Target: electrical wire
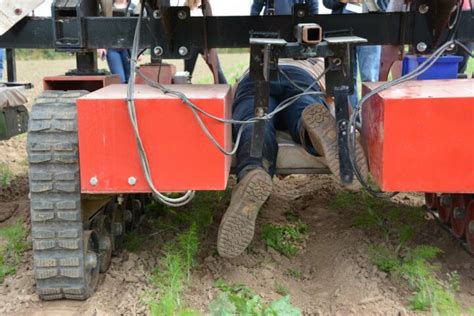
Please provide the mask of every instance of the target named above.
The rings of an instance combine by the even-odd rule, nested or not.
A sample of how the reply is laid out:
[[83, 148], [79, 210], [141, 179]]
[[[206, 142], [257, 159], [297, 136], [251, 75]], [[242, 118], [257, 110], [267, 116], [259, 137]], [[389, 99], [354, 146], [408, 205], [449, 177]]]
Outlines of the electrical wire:
[[375, 190], [371, 188], [363, 177], [357, 164], [355, 156], [356, 142], [356, 135], [357, 131], [356, 124], [357, 120], [362, 118], [360, 115], [363, 104], [374, 95], [407, 81], [414, 79], [425, 72], [448, 50], [452, 49], [453, 45], [458, 45], [464, 49], [469, 50], [463, 44], [455, 40], [451, 40], [442, 45], [422, 63], [411, 72], [399, 78], [381, 85], [368, 93], [362, 98], [354, 109], [349, 122], [349, 132], [348, 137], [349, 157], [356, 177], [368, 192], [376, 196], [387, 196], [387, 194], [380, 191]]
[[[161, 193], [157, 189], [154, 185], [148, 159], [140, 135], [134, 99], [135, 85], [135, 77], [136, 79], [135, 71], [131, 71], [129, 81], [127, 87], [127, 105], [130, 121], [132, 125], [138, 150], [141, 164], [145, 175], [146, 180], [152, 191], [154, 197], [163, 203], [169, 206], [174, 207], [182, 206], [188, 203], [193, 199], [195, 192], [193, 191], [188, 191], [178, 198], [172, 198]], [[144, 8], [145, 7], [142, 0], [142, 5], [135, 30], [135, 31], [132, 49], [131, 69], [135, 69], [137, 64], [140, 36], [140, 32]]]

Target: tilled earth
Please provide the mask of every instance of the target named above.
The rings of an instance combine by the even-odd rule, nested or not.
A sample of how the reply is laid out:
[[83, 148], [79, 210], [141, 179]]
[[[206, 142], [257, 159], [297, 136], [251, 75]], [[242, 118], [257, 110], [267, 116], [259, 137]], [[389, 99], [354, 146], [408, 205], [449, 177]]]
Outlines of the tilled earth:
[[[189, 306], [206, 313], [210, 301], [217, 297], [218, 291], [215, 287], [216, 280], [221, 279], [230, 284], [241, 283], [253, 290], [265, 300], [270, 301], [281, 297], [276, 292], [276, 284], [283, 284], [288, 288], [292, 303], [303, 311], [303, 315], [403, 315], [413, 313], [407, 308], [410, 292], [372, 264], [368, 252], [369, 245], [381, 241], [368, 232], [353, 226], [355, 213], [350, 209], [337, 211], [327, 206], [341, 188], [328, 176], [299, 176], [295, 175], [282, 179], [275, 178], [274, 192], [262, 210], [257, 223], [258, 228], [267, 223], [285, 223], [285, 213], [292, 210], [309, 228], [301, 251], [294, 258], [289, 259], [266, 247], [259, 237], [259, 229], [248, 252], [233, 260], [220, 258], [216, 253], [215, 242], [219, 220], [222, 215], [223, 208], [215, 214], [215, 220], [202, 240], [197, 267], [193, 272], [192, 278], [185, 291], [184, 299]], [[132, 315], [149, 313], [143, 302], [143, 296], [148, 287], [146, 275], [156, 264], [161, 254], [159, 247], [151, 246], [135, 253], [124, 252], [114, 259], [108, 272], [102, 275], [97, 293], [85, 302], [62, 301], [56, 302], [41, 302], [35, 293], [31, 261], [31, 251], [26, 252], [16, 275], [8, 277], [0, 287], [0, 315]], [[457, 297], [464, 307], [474, 306], [474, 275], [472, 259], [428, 217], [420, 227], [417, 238], [425, 243], [439, 247], [445, 252], [437, 262], [441, 267], [440, 273], [455, 270], [460, 274], [461, 289]], [[2, 191], [1, 198], [8, 201], [0, 203], [0, 214], [14, 204], [14, 215], [2, 225], [20, 217], [28, 221], [28, 202], [25, 178], [20, 177], [11, 185], [17, 191], [12, 200]], [[420, 197], [406, 194], [399, 199], [410, 204], [419, 203]], [[299, 277], [291, 276], [290, 270], [301, 272]]]

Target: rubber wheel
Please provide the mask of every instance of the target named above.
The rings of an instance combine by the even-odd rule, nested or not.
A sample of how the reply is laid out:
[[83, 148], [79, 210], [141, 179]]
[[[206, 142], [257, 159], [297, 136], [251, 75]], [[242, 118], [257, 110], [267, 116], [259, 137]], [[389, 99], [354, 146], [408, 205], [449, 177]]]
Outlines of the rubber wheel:
[[474, 254], [474, 199], [471, 199], [467, 206], [466, 227], [466, 239], [468, 247], [471, 253]]
[[436, 193], [425, 193], [425, 200], [426, 206], [428, 209], [433, 211], [438, 210], [439, 204], [439, 199]]
[[453, 198], [451, 194], [441, 194], [439, 201], [438, 215], [441, 222], [445, 223], [449, 223], [452, 211], [453, 206], [452, 202]]
[[458, 238], [464, 237], [465, 233], [465, 229], [467, 225], [467, 219], [466, 221], [467, 213], [467, 206], [469, 199], [467, 195], [463, 194], [452, 194], [453, 199], [452, 200], [452, 211], [450, 219], [450, 223], [453, 234]]

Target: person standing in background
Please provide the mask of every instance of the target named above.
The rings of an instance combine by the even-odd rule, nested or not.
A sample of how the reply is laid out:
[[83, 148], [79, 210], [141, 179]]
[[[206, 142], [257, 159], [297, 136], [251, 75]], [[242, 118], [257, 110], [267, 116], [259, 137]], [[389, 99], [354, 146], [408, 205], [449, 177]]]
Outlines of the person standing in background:
[[[130, 76], [130, 59], [131, 57], [129, 49], [98, 49], [98, 55], [102, 60], [106, 59], [111, 73], [119, 76], [122, 83], [127, 83]], [[112, 16], [127, 16], [132, 15], [135, 7], [136, 6], [127, 0], [114, 0], [113, 5]]]
[[[357, 105], [358, 101], [357, 76], [359, 69], [362, 82], [370, 82], [379, 81], [380, 66], [381, 58], [381, 45], [357, 45], [354, 50], [354, 54], [356, 58], [353, 58], [354, 62], [353, 64], [354, 68], [354, 78], [355, 82], [354, 87], [354, 92], [350, 97], [350, 102], [353, 108]], [[369, 11], [365, 3], [358, 0], [353, 1], [341, 0], [323, 0], [324, 6], [332, 10], [333, 14], [344, 14], [365, 13]], [[383, 0], [381, 1], [377, 1], [377, 5], [380, 11], [385, 11], [387, 7], [387, 2]]]

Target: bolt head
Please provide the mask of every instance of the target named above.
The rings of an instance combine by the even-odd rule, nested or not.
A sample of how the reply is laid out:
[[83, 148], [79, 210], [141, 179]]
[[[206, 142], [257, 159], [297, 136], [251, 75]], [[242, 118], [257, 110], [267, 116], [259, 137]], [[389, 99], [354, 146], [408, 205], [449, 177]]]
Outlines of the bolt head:
[[187, 18], [188, 16], [187, 12], [183, 10], [178, 11], [178, 15], [177, 13], [179, 19], [183, 20]]
[[97, 177], [93, 177], [90, 179], [90, 183], [92, 186], [96, 186], [98, 183], [98, 181]]
[[416, 47], [419, 52], [424, 52], [426, 51], [428, 47], [426, 43], [422, 42], [421, 42], [419, 43], [418, 43]]
[[17, 16], [22, 15], [23, 11], [21, 8], [15, 8], [14, 10], [14, 14], [17, 15]]
[[188, 48], [184, 46], [183, 46], [179, 48], [178, 51], [179, 55], [184, 56], [188, 54]]
[[152, 15], [154, 19], [160, 19], [161, 15], [161, 14], [160, 10], [154, 10]]
[[159, 56], [161, 56], [163, 53], [163, 48], [161, 46], [157, 46], [155, 47], [154, 47], [153, 51], [154, 55]]
[[424, 14], [426, 14], [429, 10], [429, 6], [425, 4], [421, 4], [419, 7], [419, 13]]
[[134, 177], [129, 177], [128, 180], [128, 184], [132, 186], [136, 184], [137, 183], [137, 179]]
[[298, 10], [297, 12], [297, 16], [301, 18], [305, 16], [305, 11], [303, 10]]

